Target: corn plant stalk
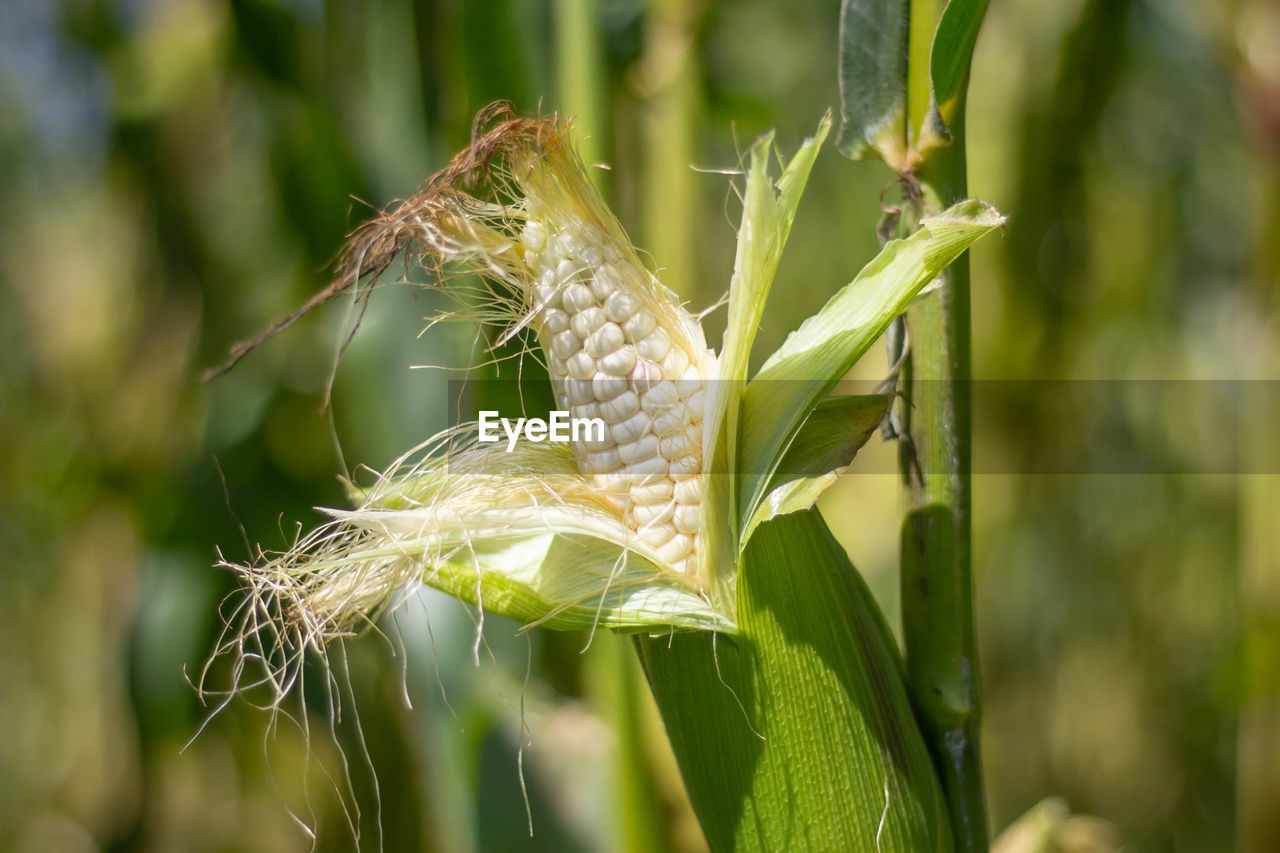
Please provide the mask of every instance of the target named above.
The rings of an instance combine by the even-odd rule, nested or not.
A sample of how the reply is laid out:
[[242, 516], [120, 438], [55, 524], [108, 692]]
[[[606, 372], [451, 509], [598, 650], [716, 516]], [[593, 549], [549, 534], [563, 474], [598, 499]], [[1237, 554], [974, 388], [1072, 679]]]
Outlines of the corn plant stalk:
[[[771, 356], [741, 394], [741, 418], [724, 421], [742, 476], [732, 482], [744, 550], [737, 564], [736, 636], [640, 639], [640, 652], [693, 802], [713, 850], [950, 850], [950, 826], [932, 767], [908, 706], [897, 651], [866, 588], [811, 506], [822, 481], [791, 457], [832, 451], [830, 417], [843, 417], [847, 436], [867, 432], [866, 413], [876, 411], [874, 400], [820, 402], [838, 379], [930, 281], [975, 239], [1003, 221], [985, 205], [967, 202], [929, 220], [908, 240], [893, 241]], [[745, 359], [807, 169], [799, 153], [773, 191], [765, 172], [766, 143], [752, 150], [734, 284], [730, 293], [730, 330], [720, 357], [721, 379], [745, 378]]]
[[[929, 296], [907, 312], [905, 337], [891, 341], [890, 359], [901, 362], [900, 473], [902, 481], [901, 576], [903, 628], [908, 684], [916, 713], [942, 779], [951, 814], [957, 850], [986, 850], [988, 842], [979, 746], [980, 694], [971, 587], [970, 333], [968, 260], [963, 256], [941, 273]], [[905, 230], [966, 196], [964, 111], [970, 60], [988, 0], [845, 0], [842, 13], [841, 70], [844, 121], [840, 136], [841, 150], [854, 159], [878, 156], [895, 171], [906, 190], [906, 208], [897, 226]]]
[[[969, 274], [967, 257], [962, 257], [943, 273], [937, 291], [906, 314], [910, 350], [902, 367], [903, 402], [899, 407], [906, 439], [899, 446], [903, 509], [900, 577], [904, 644], [909, 690], [947, 794], [958, 850], [985, 850], [988, 843], [979, 741], [980, 689], [971, 588], [971, 442]], [[921, 173], [927, 206], [940, 198], [964, 196], [962, 129], [953, 126], [957, 141], [935, 153]]]
[[[958, 851], [986, 851], [989, 842], [979, 740], [981, 700], [972, 597], [971, 561], [971, 366], [969, 264], [966, 254], [942, 272], [936, 292], [907, 313], [909, 351], [902, 369], [904, 401], [900, 408], [906, 440], [899, 444], [903, 507], [900, 580], [908, 687], [947, 796]], [[941, 56], [958, 52], [943, 42], [958, 21], [969, 26], [974, 37], [987, 3], [951, 2], [948, 20], [939, 22], [940, 4], [912, 4], [912, 42], [908, 62], [908, 108], [923, 138], [932, 125], [927, 110], [943, 108], [950, 143], [926, 148], [915, 174], [926, 216], [967, 196], [964, 114], [970, 39], [959, 75], [939, 94], [938, 65]], [[915, 34], [933, 32], [933, 50], [923, 49], [926, 41]], [[920, 93], [930, 93], [930, 104], [922, 103]]]

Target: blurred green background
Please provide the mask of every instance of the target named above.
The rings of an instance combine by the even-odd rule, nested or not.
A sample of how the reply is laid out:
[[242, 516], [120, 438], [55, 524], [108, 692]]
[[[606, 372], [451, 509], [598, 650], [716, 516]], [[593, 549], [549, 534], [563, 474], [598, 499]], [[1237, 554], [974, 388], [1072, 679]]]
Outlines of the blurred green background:
[[[700, 839], [628, 647], [613, 637], [526, 632], [490, 616], [477, 652], [474, 613], [433, 594], [413, 595], [385, 631], [339, 650], [340, 688], [315, 668], [289, 714], [275, 720], [237, 700], [182, 751], [208, 713], [189, 685], [217, 638], [219, 603], [235, 584], [211, 562], [282, 545], [343, 497], [336, 474], [383, 464], [446, 424], [448, 372], [410, 367], [469, 362], [476, 332], [455, 324], [418, 336], [437, 299], [416, 287], [383, 287], [337, 372], [332, 412], [320, 413], [321, 394], [356, 308], [338, 299], [207, 385], [199, 373], [318, 288], [346, 233], [376, 208], [408, 194], [467, 139], [472, 114], [497, 97], [525, 111], [574, 113], [605, 188], [637, 242], [695, 307], [713, 304], [727, 288], [738, 206], [725, 175], [757, 133], [773, 126], [789, 152], [836, 101], [836, 3], [639, 0], [387, 0], [365, 3], [330, 0], [7, 0], [0, 9], [0, 717], [0, 848], [19, 851], [139, 850], [268, 851], [307, 849], [310, 825], [325, 849], [431, 850], [700, 850]], [[1267, 0], [1005, 0], [992, 4], [974, 63], [969, 115], [970, 189], [1012, 217], [1007, 235], [974, 251], [975, 376], [985, 382], [976, 402], [975, 577], [987, 704], [984, 747], [992, 820], [998, 830], [1048, 794], [1109, 822], [1125, 850], [1276, 850], [1280, 839], [1280, 486], [1274, 379], [1280, 376], [1276, 298], [1280, 260], [1280, 6]], [[757, 353], [766, 353], [872, 255], [885, 167], [847, 162], [829, 148], [820, 157], [780, 272]], [[828, 519], [895, 620], [897, 525], [892, 446], [872, 446], [824, 502]], [[1224, 407], [1206, 410], [1204, 388], [1228, 381]], [[1087, 404], [1065, 403], [1050, 380], [1070, 380]], [[886, 369], [879, 353], [854, 373], [874, 379]], [[716, 341], [724, 312], [707, 320]]]

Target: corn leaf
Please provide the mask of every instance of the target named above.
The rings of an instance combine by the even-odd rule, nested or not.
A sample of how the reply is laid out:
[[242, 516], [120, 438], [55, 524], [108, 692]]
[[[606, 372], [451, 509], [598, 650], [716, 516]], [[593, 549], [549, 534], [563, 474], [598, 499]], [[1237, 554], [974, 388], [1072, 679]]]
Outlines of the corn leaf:
[[490, 611], [517, 621], [557, 629], [641, 631], [666, 634], [672, 629], [712, 630], [732, 633], [736, 627], [713, 609], [709, 603], [686, 584], [633, 553], [627, 553], [608, 542], [588, 536], [547, 533], [504, 541], [484, 540], [464, 554], [437, 566], [422, 578], [429, 585]]
[[775, 184], [769, 174], [769, 158], [774, 151], [773, 132], [765, 134], [752, 146], [744, 196], [744, 208], [739, 230], [734, 270], [730, 286], [727, 329], [720, 357], [720, 379], [746, 381], [750, 350], [761, 321], [767, 297], [805, 185], [818, 152], [831, 127], [831, 117], [829, 112], [821, 121], [815, 135], [804, 142]]
[[857, 452], [875, 431], [889, 409], [893, 398], [887, 394], [830, 398], [820, 403], [804, 424], [781, 461], [766, 491], [766, 495], [750, 518], [744, 531], [746, 541], [759, 524], [777, 516], [811, 508], [824, 490], [834, 483], [840, 472], [851, 463]]
[[743, 556], [738, 605], [740, 635], [731, 639], [698, 632], [639, 641], [639, 651], [692, 802], [712, 851], [950, 851], [949, 821], [932, 765], [911, 712], [893, 640], [865, 585], [814, 509], [762, 523]]
[[[711, 471], [730, 471], [738, 452], [740, 400], [747, 377], [750, 352], [766, 302], [805, 185], [818, 152], [831, 128], [830, 112], [821, 121], [814, 136], [806, 140], [775, 183], [769, 173], [770, 156], [776, 154], [771, 132], [761, 137], [751, 148], [733, 276], [730, 283], [727, 330], [718, 360], [720, 381], [712, 385], [711, 393], [720, 397], [708, 409], [708, 420], [704, 427], [707, 435], [715, 437], [715, 446], [704, 455], [712, 461]], [[703, 511], [710, 516], [704, 526], [704, 548], [716, 556], [711, 562], [712, 589], [724, 611], [731, 614], [735, 595], [732, 587], [739, 547], [736, 478], [711, 476], [704, 483]]]
[[423, 510], [385, 510], [327, 511], [344, 530], [341, 547], [312, 562], [300, 577], [323, 578], [330, 565], [347, 568], [345, 573], [336, 572], [306, 601], [310, 611], [335, 614], [357, 587], [361, 596], [385, 600], [409, 577], [513, 620], [561, 629], [589, 629], [598, 627], [666, 633], [674, 627], [734, 632], [734, 625], [716, 612], [685, 578], [657, 565], [640, 552], [609, 540], [619, 534], [575, 508], [554, 506], [467, 512], [465, 518], [451, 519]]
[[931, 104], [928, 119], [920, 131], [916, 146], [923, 153], [931, 148], [951, 143], [950, 127], [959, 113], [966, 88], [974, 49], [989, 0], [949, 0], [942, 12], [934, 36], [930, 56]]
[[739, 501], [743, 527], [753, 514], [788, 447], [811, 411], [879, 335], [939, 273], [980, 237], [1003, 224], [1004, 218], [991, 206], [981, 201], [963, 201], [934, 217], [922, 218], [919, 229], [906, 239], [890, 241], [853, 281], [836, 293], [820, 311], [806, 320], [766, 362], [744, 391], [741, 458], [744, 483]]
[[843, 154], [855, 160], [879, 156], [896, 169], [906, 164], [906, 92], [907, 88], [909, 0], [844, 0], [841, 7], [839, 77], [841, 98], [842, 122], [836, 145]]

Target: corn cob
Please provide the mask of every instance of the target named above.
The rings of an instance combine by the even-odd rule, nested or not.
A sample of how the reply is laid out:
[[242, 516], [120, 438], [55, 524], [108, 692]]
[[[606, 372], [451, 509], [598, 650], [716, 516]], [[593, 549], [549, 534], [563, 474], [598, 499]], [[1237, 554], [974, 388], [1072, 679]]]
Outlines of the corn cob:
[[578, 469], [617, 505], [627, 526], [677, 570], [692, 575], [696, 569], [702, 483], [702, 424], [707, 378], [715, 367], [695, 321], [676, 306], [651, 299], [661, 288], [633, 258], [600, 230], [576, 218], [540, 216], [532, 209], [521, 234], [531, 280], [532, 322], [544, 350], [559, 406], [576, 418], [601, 418], [607, 426], [603, 438], [574, 443]]
[[701, 584], [698, 543], [704, 455], [703, 415], [708, 381], [716, 376], [717, 357], [707, 349], [700, 325], [643, 265], [615, 217], [597, 194], [558, 119], [519, 119], [500, 103], [479, 114], [472, 144], [432, 177], [418, 194], [362, 227], [351, 239], [335, 282], [258, 339], [237, 347], [225, 370], [252, 347], [281, 330], [310, 309], [363, 280], [373, 280], [406, 249], [443, 284], [457, 273], [479, 274], [508, 289], [506, 294], [487, 292], [488, 307], [470, 301], [464, 311], [477, 319], [509, 324], [505, 340], [528, 326], [539, 336], [560, 408], [575, 418], [600, 418], [608, 425], [603, 439], [573, 442], [578, 472], [609, 502], [626, 528], [696, 586]]

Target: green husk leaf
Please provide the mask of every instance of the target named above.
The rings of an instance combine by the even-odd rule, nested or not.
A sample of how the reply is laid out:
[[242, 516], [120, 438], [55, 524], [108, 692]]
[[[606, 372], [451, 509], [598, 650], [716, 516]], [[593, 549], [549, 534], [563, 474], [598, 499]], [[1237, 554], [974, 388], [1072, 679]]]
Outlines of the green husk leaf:
[[360, 499], [356, 510], [323, 510], [331, 519], [280, 555], [267, 555], [255, 565], [222, 564], [242, 576], [248, 588], [246, 603], [237, 608], [224, 651], [263, 663], [269, 683], [286, 686], [301, 651], [359, 631], [399, 600], [397, 592], [414, 583], [426, 584], [489, 611], [524, 623], [560, 629], [610, 629], [665, 634], [684, 629], [734, 633], [733, 619], [715, 608], [694, 580], [672, 567], [628, 528], [618, 508], [577, 472], [571, 448], [558, 444], [524, 444], [507, 453], [501, 445], [476, 443], [461, 437], [474, 431], [466, 426], [438, 436], [406, 456], [369, 488], [352, 490]]
[[638, 642], [639, 651], [694, 808], [712, 851], [950, 851], [949, 821], [936, 777], [909, 705], [894, 644], [871, 595], [815, 509], [774, 519], [760, 526], [743, 555], [739, 583], [739, 636], [730, 639], [697, 632]]
[[687, 584], [640, 556], [588, 535], [545, 534], [481, 540], [456, 558], [437, 564], [421, 578], [426, 584], [496, 614], [528, 624], [564, 630], [605, 628], [666, 633], [673, 628], [733, 632], [735, 627]]
[[783, 249], [788, 238], [798, 204], [817, 154], [831, 127], [832, 119], [829, 111], [821, 121], [814, 135], [804, 142], [775, 184], [769, 174], [769, 159], [774, 150], [773, 132], [765, 134], [752, 146], [744, 196], [744, 209], [739, 230], [734, 270], [730, 285], [727, 328], [720, 358], [720, 379], [743, 381], [747, 378], [748, 360]]
[[[775, 183], [769, 173], [770, 156], [777, 156], [772, 132], [761, 137], [751, 148], [734, 271], [730, 284], [727, 328], [718, 361], [720, 381], [713, 384], [712, 393], [720, 397], [709, 407], [705, 433], [717, 439], [707, 455], [713, 472], [728, 472], [737, 459], [740, 402], [747, 377], [750, 351], [763, 314], [765, 304], [811, 168], [832, 124], [829, 111], [821, 120], [814, 136], [805, 141]], [[704, 481], [702, 538], [707, 552], [718, 556], [711, 561], [713, 593], [725, 611], [731, 613], [734, 601], [733, 579], [739, 546], [736, 477], [711, 476]]]
[[969, 200], [956, 204], [936, 217], [922, 218], [919, 229], [906, 239], [890, 241], [862, 271], [784, 341], [748, 385], [743, 396], [742, 463], [745, 483], [739, 500], [743, 524], [753, 515], [789, 445], [811, 411], [884, 330], [939, 273], [982, 236], [1001, 226], [1006, 219], [986, 202]]
[[850, 464], [858, 451], [875, 431], [892, 404], [892, 396], [887, 394], [873, 395], [838, 397], [822, 401], [805, 422], [780, 463], [762, 500], [749, 520], [744, 531], [744, 539], [748, 539], [759, 524], [777, 516], [811, 508], [824, 490], [834, 483], [840, 472]]

